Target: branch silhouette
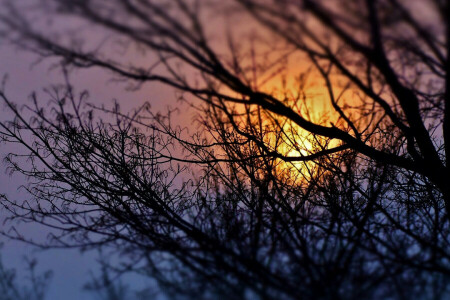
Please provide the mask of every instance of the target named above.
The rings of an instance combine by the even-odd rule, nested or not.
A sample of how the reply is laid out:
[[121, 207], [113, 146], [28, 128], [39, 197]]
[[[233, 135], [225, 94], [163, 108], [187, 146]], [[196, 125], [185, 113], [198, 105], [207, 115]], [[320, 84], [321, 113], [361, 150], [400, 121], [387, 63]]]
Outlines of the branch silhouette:
[[[127, 49], [135, 46], [148, 54], [137, 62], [131, 49], [118, 55], [105, 45], [89, 44], [90, 35], [81, 29], [70, 35], [56, 29], [42, 30], [33, 27], [28, 12], [12, 1], [7, 1], [7, 13], [0, 13], [6, 39], [45, 58], [59, 58], [66, 84], [47, 89], [52, 102], [44, 107], [35, 95], [32, 105], [19, 109], [4, 91], [0, 96], [13, 118], [0, 124], [0, 140], [24, 146], [26, 154], [10, 153], [6, 158], [12, 171], [22, 173], [31, 180], [26, 187], [32, 198], [29, 202], [18, 202], [3, 196], [3, 204], [13, 219], [36, 222], [54, 229], [48, 241], [42, 244], [13, 230], [3, 234], [45, 247], [112, 249], [121, 255], [126, 272], [138, 271], [156, 279], [170, 297], [254, 299], [367, 299], [419, 297], [445, 299], [449, 293], [449, 218], [450, 205], [449, 130], [448, 17], [448, 3], [439, 0], [421, 3], [433, 19], [414, 12], [415, 6], [399, 0], [304, 1], [278, 1], [234, 0], [225, 4], [218, 1], [72, 0], [42, 0], [51, 18], [77, 17], [79, 21], [104, 31]], [[195, 129], [176, 126], [174, 111], [159, 115], [146, 104], [129, 113], [90, 104], [86, 92], [77, 93], [69, 78], [72, 70], [99, 68], [137, 89], [148, 83], [166, 84], [182, 94], [183, 101], [196, 112]]]

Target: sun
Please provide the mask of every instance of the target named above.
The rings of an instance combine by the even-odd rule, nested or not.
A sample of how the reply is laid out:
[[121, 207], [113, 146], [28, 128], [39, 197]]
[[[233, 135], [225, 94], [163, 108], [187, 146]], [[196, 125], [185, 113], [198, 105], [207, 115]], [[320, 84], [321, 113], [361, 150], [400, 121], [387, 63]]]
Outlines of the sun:
[[[269, 147], [279, 153], [284, 158], [279, 158], [275, 172], [286, 180], [290, 180], [293, 183], [300, 183], [310, 179], [317, 175], [319, 167], [317, 163], [318, 159], [305, 159], [325, 150], [339, 146], [343, 143], [338, 140], [312, 134], [286, 118], [268, 113], [267, 112], [265, 126], [272, 126], [269, 136], [265, 140]], [[324, 126], [342, 126], [343, 123], [339, 114], [333, 106], [330, 100], [330, 92], [340, 94], [333, 99], [339, 98], [340, 105], [350, 107], [344, 101], [354, 101], [350, 92], [345, 90], [342, 86], [337, 83], [331, 90], [325, 85], [319, 76], [312, 78], [311, 82], [287, 85], [288, 84], [267, 86], [265, 92], [282, 101], [284, 105], [288, 106], [310, 122]], [[332, 159], [332, 156], [327, 156], [327, 159]]]

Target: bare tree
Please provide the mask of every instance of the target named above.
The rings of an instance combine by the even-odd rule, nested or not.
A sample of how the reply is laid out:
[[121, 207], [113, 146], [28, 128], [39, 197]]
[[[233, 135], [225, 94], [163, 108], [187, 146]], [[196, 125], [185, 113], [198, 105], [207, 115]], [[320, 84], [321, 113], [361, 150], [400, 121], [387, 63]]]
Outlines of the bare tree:
[[[113, 36], [123, 45], [151, 51], [152, 64], [133, 63], [101, 46], [91, 50], [74, 40], [33, 29], [26, 13], [10, 2], [8, 13], [0, 16], [10, 40], [45, 57], [60, 57], [65, 70], [99, 67], [137, 88], [154, 80], [179, 89], [198, 113], [199, 134], [188, 136], [166, 116], [155, 115], [145, 105], [132, 114], [122, 114], [119, 110], [84, 106], [86, 93], [77, 95], [69, 82], [49, 92], [54, 106], [47, 112], [35, 101], [28, 121], [3, 92], [1, 96], [15, 117], [13, 122], [1, 124], [3, 141], [20, 143], [28, 149], [29, 167], [19, 163], [12, 153], [8, 158], [11, 167], [33, 179], [28, 190], [35, 198], [36, 206], [3, 199], [13, 215], [58, 229], [49, 244], [55, 247], [112, 247], [122, 252], [128, 262], [125, 270], [147, 272], [175, 295], [200, 297], [341, 299], [389, 297], [403, 299], [414, 293], [419, 297], [446, 297], [450, 269], [448, 245], [450, 199], [449, 144], [449, 3], [444, 1], [418, 1], [411, 5], [401, 0], [359, 1], [267, 1], [235, 0], [224, 5], [214, 1], [77, 0], [73, 1], [49, 0], [42, 2], [53, 16], [75, 16]], [[178, 178], [193, 167], [200, 176], [183, 181]], [[222, 13], [230, 16], [226, 27], [214, 25]], [[247, 33], [237, 22], [239, 18], [254, 27]], [[109, 117], [100, 122], [92, 115], [106, 112]], [[223, 35], [213, 35], [211, 30], [223, 30]]]
[[52, 277], [52, 272], [48, 271], [38, 274], [36, 270], [37, 261], [35, 259], [25, 258], [27, 265], [27, 275], [18, 276], [16, 270], [6, 268], [3, 263], [3, 260], [0, 260], [0, 293], [1, 291], [0, 299], [5, 300], [11, 300], [15, 299], [20, 300], [44, 300]]

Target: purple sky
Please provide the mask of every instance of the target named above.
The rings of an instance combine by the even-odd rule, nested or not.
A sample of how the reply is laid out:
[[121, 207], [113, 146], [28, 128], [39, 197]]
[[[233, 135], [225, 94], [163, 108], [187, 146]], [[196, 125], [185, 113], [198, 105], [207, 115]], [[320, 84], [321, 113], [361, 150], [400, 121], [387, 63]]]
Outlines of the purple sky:
[[[92, 253], [81, 254], [75, 250], [51, 250], [35, 253], [37, 249], [22, 243], [0, 238], [0, 242], [5, 244], [1, 251], [4, 263], [9, 268], [17, 268], [19, 276], [26, 270], [22, 256], [32, 254], [39, 260], [38, 269], [43, 270], [52, 269], [54, 274], [47, 299], [61, 299], [70, 300], [91, 298], [86, 292], [82, 291], [82, 287], [89, 278], [89, 270], [95, 269], [96, 254]], [[10, 45], [2, 44], [0, 48], [0, 78], [7, 74], [6, 94], [10, 100], [20, 105], [26, 103], [31, 92], [36, 91], [45, 105], [45, 98], [42, 89], [50, 84], [62, 82], [59, 70], [49, 70], [49, 60], [32, 67], [36, 59], [36, 55], [21, 51]], [[111, 104], [113, 98], [118, 99], [124, 112], [131, 109], [148, 100], [155, 110], [162, 110], [168, 105], [174, 106], [178, 104], [173, 90], [156, 84], [145, 85], [139, 92], [128, 92], [124, 90], [124, 84], [107, 81], [111, 76], [99, 70], [77, 71], [72, 78], [73, 85], [79, 90], [88, 89], [91, 95], [90, 102]], [[28, 196], [16, 189], [25, 182], [25, 178], [18, 175], [8, 176], [5, 172], [5, 163], [0, 164], [0, 193], [5, 193], [12, 199], [24, 200]], [[19, 227], [24, 235], [38, 239], [45, 238], [47, 231], [32, 224], [26, 224]], [[7, 152], [19, 150], [9, 145], [1, 145], [0, 146], [0, 155], [2, 159]], [[0, 119], [4, 120], [12, 117], [3, 107], [0, 111]], [[142, 282], [133, 282], [140, 279], [133, 278], [132, 285], [137, 287], [142, 286]], [[0, 219], [3, 222], [7, 212], [1, 210]], [[189, 117], [181, 119], [189, 120]]]
[[[76, 251], [53, 250], [34, 254], [39, 260], [38, 270], [53, 269], [54, 274], [48, 299], [79, 299], [87, 295], [80, 290], [88, 274], [89, 267], [94, 261], [93, 255], [81, 255]], [[35, 57], [29, 54], [21, 52], [9, 45], [1, 45], [0, 50], [0, 75], [9, 74], [6, 89], [7, 96], [19, 105], [27, 102], [28, 95], [34, 90], [38, 91], [56, 79], [55, 75], [48, 72], [48, 67], [43, 64], [30, 68]], [[25, 268], [22, 256], [32, 254], [36, 249], [26, 244], [1, 238], [4, 245], [2, 252], [4, 264], [9, 268], [16, 268], [20, 277]], [[10, 176], [5, 173], [5, 165], [2, 161], [0, 176], [0, 191], [12, 199], [25, 199], [27, 195], [16, 190], [20, 184], [24, 183], [25, 179], [19, 175]], [[27, 224], [20, 227], [24, 234], [39, 238], [44, 238], [47, 232], [35, 229], [35, 225]], [[7, 152], [19, 150], [9, 145], [0, 145], [0, 152], [2, 159]], [[10, 114], [2, 108], [0, 115], [1, 120], [10, 118]], [[1, 215], [2, 222], [6, 215], [6, 212], [2, 210]]]

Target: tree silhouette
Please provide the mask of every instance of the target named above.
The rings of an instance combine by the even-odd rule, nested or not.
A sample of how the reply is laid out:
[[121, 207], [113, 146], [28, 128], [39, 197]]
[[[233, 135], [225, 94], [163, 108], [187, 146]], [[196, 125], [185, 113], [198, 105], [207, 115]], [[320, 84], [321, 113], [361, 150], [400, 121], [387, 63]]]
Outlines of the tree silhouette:
[[[269, 1], [237, 0], [222, 4], [218, 1], [73, 0], [49, 0], [41, 2], [53, 16], [74, 16], [105, 31], [118, 44], [152, 54], [137, 62], [111, 52], [105, 41], [93, 48], [83, 30], [63, 37], [32, 28], [26, 11], [9, 1], [9, 12], [0, 16], [8, 39], [45, 57], [60, 57], [67, 84], [48, 90], [53, 105], [45, 111], [34, 96], [31, 121], [2, 92], [0, 96], [14, 115], [14, 121], [1, 123], [3, 141], [19, 143], [28, 149], [28, 165], [20, 163], [20, 156], [12, 152], [7, 158], [11, 168], [31, 178], [29, 189], [36, 204], [18, 203], [4, 197], [5, 206], [17, 218], [30, 220], [58, 229], [49, 242], [53, 247], [111, 247], [123, 254], [126, 271], [141, 271], [155, 278], [170, 294], [196, 298], [282, 298], [331, 299], [448, 297], [449, 256], [448, 245], [450, 197], [449, 146], [449, 5], [448, 1], [419, 1], [411, 5], [402, 0], [354, 1]], [[199, 132], [193, 135], [174, 125], [172, 111], [165, 116], [153, 113], [146, 104], [130, 114], [86, 104], [86, 93], [76, 93], [67, 76], [71, 69], [100, 67], [136, 88], [154, 81], [174, 87], [198, 113]], [[225, 26], [216, 25], [223, 13]], [[88, 41], [83, 47], [77, 34]], [[197, 176], [185, 177], [193, 169]]]
[[47, 271], [37, 274], [36, 269], [37, 262], [35, 259], [25, 258], [27, 265], [27, 275], [22, 277], [18, 277], [15, 270], [6, 268], [3, 263], [3, 260], [0, 260], [0, 290], [1, 294], [0, 298], [6, 300], [43, 300], [45, 299], [52, 275], [52, 271]]

